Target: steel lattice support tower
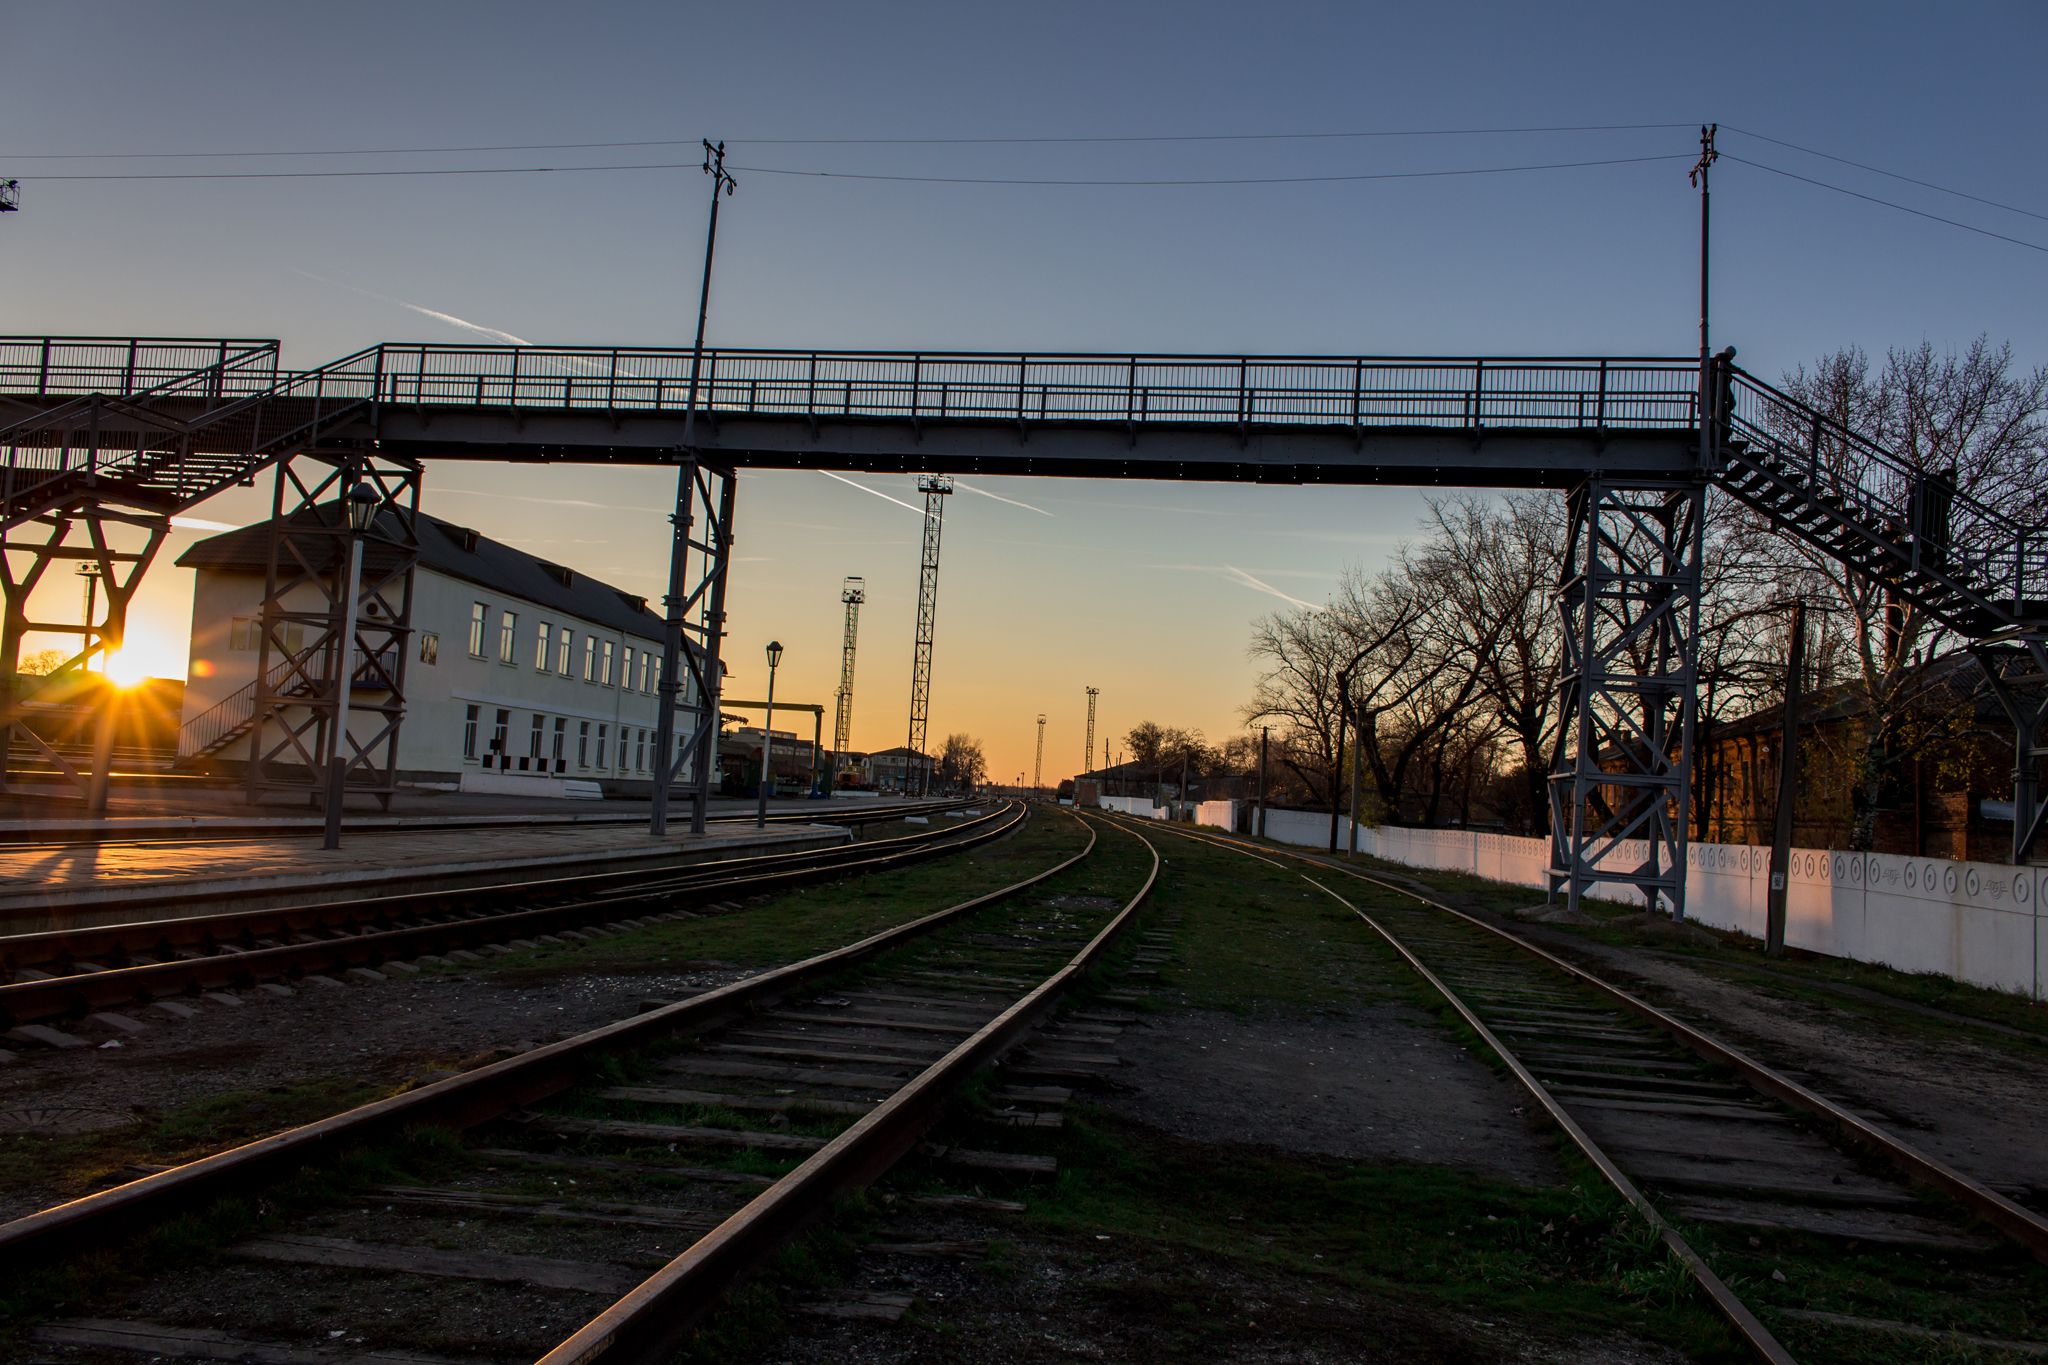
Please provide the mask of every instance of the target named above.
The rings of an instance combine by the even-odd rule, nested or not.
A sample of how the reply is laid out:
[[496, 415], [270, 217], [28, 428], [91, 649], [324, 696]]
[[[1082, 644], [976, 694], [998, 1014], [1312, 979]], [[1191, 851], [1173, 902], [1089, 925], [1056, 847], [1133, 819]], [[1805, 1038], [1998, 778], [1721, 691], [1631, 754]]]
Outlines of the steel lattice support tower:
[[1086, 772], [1092, 763], [1097, 701], [1099, 689], [1089, 685], [1086, 689], [1087, 700], [1086, 733], [1084, 744], [1084, 762], [1082, 771]]
[[1566, 564], [1558, 595], [1566, 657], [1560, 683], [1560, 720], [1550, 779], [1552, 854], [1548, 877], [1551, 895], [1563, 887], [1573, 910], [1597, 881], [1632, 884], [1653, 908], [1661, 894], [1677, 919], [1684, 916], [1688, 786], [1696, 708], [1697, 638], [1703, 540], [1704, 487], [1592, 478], [1569, 493]]
[[1995, 695], [2008, 714], [2015, 731], [2013, 863], [2022, 865], [2034, 856], [2048, 830], [2048, 756], [2048, 635], [2026, 634], [1993, 644], [1980, 643], [1972, 646]]
[[1045, 726], [1048, 718], [1041, 712], [1037, 717], [1037, 736], [1033, 775], [1033, 787], [1034, 793], [1042, 788], [1042, 768]]
[[850, 576], [844, 579], [841, 599], [845, 607], [842, 653], [842, 674], [836, 697], [834, 740], [834, 757], [844, 754], [849, 749], [855, 674], [857, 637], [860, 608], [865, 598], [863, 577]]
[[920, 795], [930, 787], [929, 767], [917, 765], [917, 757], [925, 753], [939, 570], [944, 497], [953, 491], [952, 479], [943, 475], [920, 476], [917, 489], [925, 495], [925, 517], [911, 689], [908, 747], [911, 751], [910, 770], [919, 774], [916, 779]]

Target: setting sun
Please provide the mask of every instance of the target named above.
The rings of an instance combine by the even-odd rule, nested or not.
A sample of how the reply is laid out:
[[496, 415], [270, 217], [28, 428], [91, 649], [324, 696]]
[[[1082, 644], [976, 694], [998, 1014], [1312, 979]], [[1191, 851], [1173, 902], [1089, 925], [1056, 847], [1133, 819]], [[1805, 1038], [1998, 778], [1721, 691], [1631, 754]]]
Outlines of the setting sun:
[[149, 658], [139, 651], [125, 649], [112, 652], [106, 659], [105, 676], [119, 687], [132, 688], [140, 684], [152, 675]]

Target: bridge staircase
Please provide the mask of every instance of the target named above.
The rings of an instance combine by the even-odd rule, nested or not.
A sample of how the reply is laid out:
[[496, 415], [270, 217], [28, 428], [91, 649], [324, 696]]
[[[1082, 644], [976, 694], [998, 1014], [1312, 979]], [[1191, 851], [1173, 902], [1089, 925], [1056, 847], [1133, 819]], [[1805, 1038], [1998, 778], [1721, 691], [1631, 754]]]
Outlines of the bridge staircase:
[[[0, 340], [0, 394], [11, 417], [0, 424], [0, 530], [7, 530], [71, 506], [95, 502], [145, 514], [172, 515], [238, 483], [247, 483], [270, 464], [318, 442], [323, 432], [367, 406], [376, 391], [377, 347], [305, 373], [279, 373], [277, 342], [220, 343], [217, 356], [197, 368], [162, 378], [165, 362], [151, 351], [179, 351], [152, 343], [69, 343], [51, 353], [46, 343], [33, 368], [10, 355], [26, 343]], [[97, 354], [121, 346], [145, 348], [141, 367], [110, 368]], [[132, 387], [137, 377], [156, 380], [145, 387]]]
[[1957, 491], [1953, 470], [1919, 466], [1798, 400], [1722, 362], [1715, 377], [1719, 397], [1716, 484], [1786, 533], [1818, 549], [1954, 632], [1978, 659], [1991, 690], [2012, 721], [2015, 733], [2013, 862], [2022, 864], [2037, 856], [2048, 836], [2048, 792], [2042, 774], [2048, 763], [2048, 483], [2035, 492], [2032, 505], [2002, 509]]

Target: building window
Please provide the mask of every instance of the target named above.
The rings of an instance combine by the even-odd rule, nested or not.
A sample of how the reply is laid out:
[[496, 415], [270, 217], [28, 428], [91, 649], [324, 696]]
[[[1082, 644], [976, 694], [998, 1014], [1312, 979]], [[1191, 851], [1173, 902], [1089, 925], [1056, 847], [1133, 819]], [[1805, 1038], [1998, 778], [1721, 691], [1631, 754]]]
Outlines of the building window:
[[647, 769], [646, 751], [647, 743], [647, 733], [646, 729], [640, 729], [637, 734], [635, 750], [635, 767], [643, 771]]
[[595, 766], [600, 769], [606, 767], [606, 750], [608, 727], [604, 724], [599, 724], [597, 728], [595, 759]]
[[635, 650], [631, 645], [622, 646], [623, 652], [620, 679], [619, 683], [621, 690], [631, 691], [635, 659]]
[[586, 635], [584, 643], [583, 674], [583, 679], [586, 683], [595, 681], [595, 660], [596, 644], [595, 637]]
[[567, 718], [557, 717], [554, 722], [551, 757], [554, 768], [558, 771], [564, 769]]
[[[255, 652], [261, 648], [263, 641], [261, 620], [257, 617], [237, 617], [232, 619], [230, 633], [230, 649], [242, 652]], [[280, 622], [275, 625], [272, 641], [273, 649], [280, 649], [287, 654], [297, 654], [304, 649], [304, 624], [299, 622]]]
[[465, 721], [463, 735], [463, 758], [468, 761], [474, 761], [477, 757], [478, 731], [480, 716], [480, 706], [472, 704], [465, 707]]
[[511, 664], [515, 660], [516, 638], [518, 618], [516, 613], [506, 609], [501, 614], [499, 645], [499, 658], [502, 663]]
[[622, 727], [621, 731], [618, 756], [618, 765], [621, 772], [629, 771], [629, 761], [628, 738], [631, 732], [629, 727]]
[[496, 766], [503, 769], [508, 752], [509, 718], [511, 712], [507, 709], [500, 708], [495, 711], [493, 735], [491, 743], [491, 754], [495, 756]]
[[663, 658], [658, 656], [653, 659], [652, 666], [652, 681], [651, 690], [656, 693], [660, 692], [662, 674]]
[[569, 627], [563, 627], [558, 633], [558, 655], [557, 672], [564, 678], [571, 676], [573, 632]]
[[549, 670], [551, 655], [551, 625], [543, 621], [537, 625], [537, 648], [534, 667], [537, 671], [545, 672]]
[[602, 642], [599, 681], [600, 685], [608, 687], [612, 684], [614, 660], [614, 649], [613, 642], [607, 640]]
[[544, 745], [545, 717], [537, 712], [533, 714], [529, 743], [529, 758], [537, 762], [541, 759]]
[[649, 690], [650, 662], [650, 652], [643, 650], [640, 656], [639, 673], [639, 690], [644, 693]]
[[590, 765], [590, 753], [591, 721], [580, 721], [579, 726], [577, 751], [578, 755], [577, 764], [580, 769], [587, 769]]
[[485, 643], [488, 614], [488, 605], [480, 601], [472, 604], [469, 638], [469, 655], [479, 659], [485, 657]]
[[422, 632], [420, 639], [419, 659], [423, 664], [438, 665], [438, 633]]

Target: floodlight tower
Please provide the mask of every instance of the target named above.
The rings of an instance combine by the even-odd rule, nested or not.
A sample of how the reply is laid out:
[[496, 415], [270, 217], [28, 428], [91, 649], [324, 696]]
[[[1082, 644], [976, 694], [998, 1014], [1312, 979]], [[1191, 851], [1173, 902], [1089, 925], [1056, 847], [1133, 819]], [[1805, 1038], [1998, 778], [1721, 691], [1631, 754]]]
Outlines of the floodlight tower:
[[1097, 699], [1099, 688], [1092, 686], [1086, 687], [1087, 703], [1086, 735], [1084, 743], [1084, 756], [1083, 773], [1087, 770], [1092, 761], [1096, 714]]
[[850, 575], [844, 579], [841, 599], [845, 606], [841, 681], [836, 696], [834, 743], [835, 757], [843, 756], [849, 749], [854, 686], [857, 634], [860, 608], [864, 601], [864, 578]]
[[1042, 789], [1042, 765], [1045, 727], [1047, 718], [1043, 712], [1037, 715], [1037, 740], [1033, 774], [1033, 790], [1035, 794]]
[[930, 786], [929, 766], [916, 764], [916, 756], [923, 754], [927, 729], [944, 497], [953, 492], [953, 481], [945, 475], [924, 475], [919, 477], [918, 490], [925, 494], [925, 520], [911, 689], [908, 747], [911, 751], [910, 770], [918, 773], [919, 795], [927, 794]]

